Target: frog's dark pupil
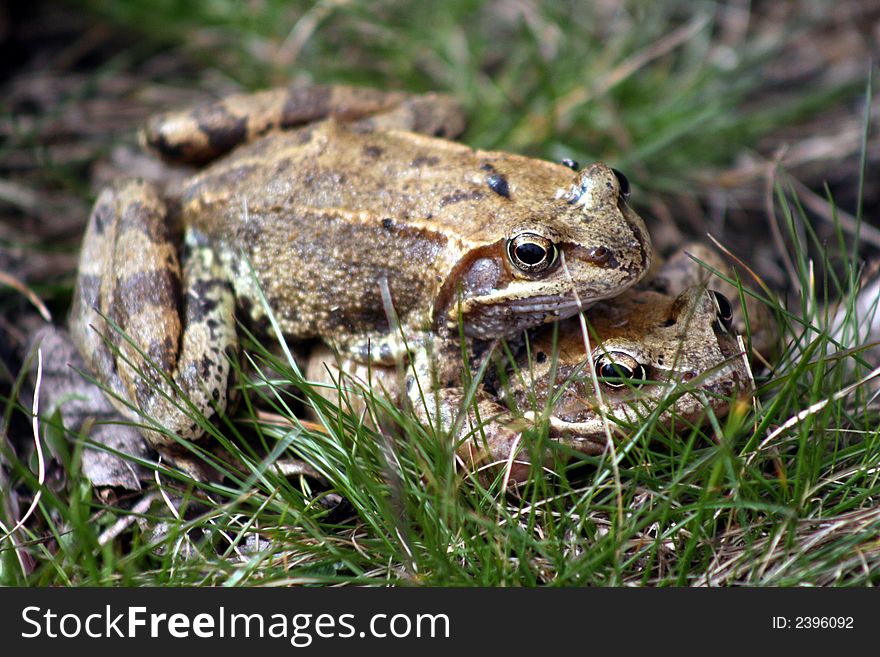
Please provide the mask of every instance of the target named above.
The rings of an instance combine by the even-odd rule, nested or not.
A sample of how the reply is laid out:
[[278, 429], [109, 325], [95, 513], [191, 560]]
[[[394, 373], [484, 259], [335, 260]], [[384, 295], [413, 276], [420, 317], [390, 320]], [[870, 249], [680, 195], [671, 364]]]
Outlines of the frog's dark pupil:
[[633, 372], [627, 368], [618, 364], [607, 363], [601, 367], [600, 374], [603, 378], [611, 378], [623, 376], [628, 378], [632, 378]]
[[525, 243], [516, 247], [516, 255], [519, 260], [527, 265], [538, 265], [546, 256], [546, 250], [542, 247], [533, 243]]

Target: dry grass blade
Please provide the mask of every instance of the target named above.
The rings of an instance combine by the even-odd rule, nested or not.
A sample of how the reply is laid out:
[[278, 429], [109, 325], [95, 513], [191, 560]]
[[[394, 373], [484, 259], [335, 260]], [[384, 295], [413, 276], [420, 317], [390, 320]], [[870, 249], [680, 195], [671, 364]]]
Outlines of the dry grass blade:
[[157, 496], [157, 491], [148, 493], [132, 508], [130, 513], [119, 518], [114, 524], [99, 535], [98, 540], [98, 544], [103, 546], [112, 541], [125, 531], [130, 526], [141, 516], [147, 512]]
[[772, 295], [772, 292], [770, 288], [759, 275], [740, 258], [734, 254], [716, 238], [711, 233], [707, 233], [707, 237], [717, 248], [734, 261], [747, 272], [753, 279], [767, 294]]
[[9, 538], [26, 523], [35, 510], [42, 496], [42, 487], [45, 482], [46, 473], [44, 456], [39, 434], [39, 399], [42, 380], [42, 350], [38, 348], [37, 355], [38, 362], [32, 410], [32, 423], [33, 435], [38, 464], [38, 488], [29, 507], [18, 522], [0, 538], [0, 542]]
[[290, 70], [294, 65], [300, 53], [318, 27], [334, 9], [342, 7], [349, 4], [348, 0], [323, 0], [304, 13], [294, 25], [285, 39], [277, 50], [273, 58], [273, 64], [280, 70]]
[[810, 405], [809, 407], [801, 411], [789, 419], [765, 437], [758, 447], [758, 451], [763, 450], [784, 432], [801, 422], [808, 417], [820, 411], [830, 403], [838, 401], [846, 397], [858, 388], [880, 375], [880, 367], [877, 367], [860, 380], [843, 388], [832, 396]]
[[825, 518], [806, 518], [799, 520], [794, 531], [795, 538], [793, 543], [785, 539], [788, 530], [781, 526], [771, 534], [753, 543], [743, 544], [744, 529], [731, 530], [721, 539], [723, 547], [699, 584], [711, 586], [723, 586], [745, 576], [755, 568], [755, 554], [764, 553], [758, 572], [759, 579], [773, 581], [794, 567], [797, 560], [815, 552], [824, 547], [831, 547], [841, 537], [860, 536], [864, 538], [859, 548], [850, 551], [851, 556], [847, 561], [841, 560], [837, 567], [820, 575], [824, 580], [813, 582], [818, 585], [828, 585], [833, 583], [833, 577], [840, 574], [844, 568], [869, 567], [864, 558], [869, 554], [874, 556], [874, 568], [880, 547], [876, 540], [877, 527], [880, 522], [880, 508], [872, 507]]
[[0, 271], [0, 284], [4, 284], [18, 291], [29, 300], [31, 304], [35, 307], [46, 322], [51, 322], [52, 318], [51, 314], [45, 305], [35, 293], [17, 278], [5, 272]]
[[860, 240], [880, 249], [880, 229], [864, 222], [858, 224], [854, 216], [840, 208], [829, 203], [827, 199], [814, 192], [801, 182], [792, 176], [788, 176], [788, 180], [792, 183], [798, 194], [798, 197], [804, 206], [813, 212], [821, 219], [833, 224], [836, 219], [842, 229], [850, 235], [858, 234]]
[[560, 99], [555, 108], [557, 126], [562, 129], [571, 123], [573, 114], [577, 107], [608, 92], [612, 88], [638, 71], [652, 61], [670, 52], [690, 39], [707, 26], [709, 20], [708, 16], [699, 16], [690, 22], [643, 49], [632, 54], [591, 87], [579, 87]]
[[776, 252], [783, 261], [790, 283], [799, 295], [802, 291], [800, 287], [800, 282], [795, 265], [791, 258], [789, 249], [785, 243], [779, 224], [774, 202], [774, 191], [776, 184], [776, 174], [784, 153], [780, 152], [775, 159], [767, 164], [765, 177], [764, 200], [765, 212], [772, 237], [776, 246]]

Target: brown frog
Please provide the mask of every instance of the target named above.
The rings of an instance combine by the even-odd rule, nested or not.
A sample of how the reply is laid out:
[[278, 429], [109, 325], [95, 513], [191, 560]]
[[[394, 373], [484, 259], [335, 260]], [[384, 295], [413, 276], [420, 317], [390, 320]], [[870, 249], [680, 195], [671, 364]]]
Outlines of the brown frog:
[[202, 170], [163, 189], [142, 181], [129, 181], [101, 193], [92, 212], [84, 239], [70, 331], [89, 367], [110, 390], [116, 407], [129, 418], [147, 422], [146, 436], [158, 448], [203, 434], [189, 405], [209, 417], [226, 409], [231, 357], [237, 349], [236, 317], [265, 332], [271, 317], [282, 334], [293, 341], [319, 338], [354, 361], [384, 364], [411, 359], [410, 393], [437, 390], [443, 406], [456, 398], [458, 332], [470, 341], [512, 336], [527, 328], [573, 315], [581, 307], [616, 296], [640, 280], [650, 266], [651, 246], [644, 224], [623, 199], [628, 190], [624, 177], [599, 162], [574, 173], [569, 167], [513, 154], [475, 150], [442, 138], [460, 133], [462, 123], [457, 104], [441, 94], [412, 95], [342, 87], [312, 87], [233, 97], [197, 110], [160, 116], [144, 132], [143, 141], [167, 160], [206, 164]]
[[[709, 410], [721, 418], [738, 392], [751, 393], [753, 384], [736, 328], [743, 321], [738, 305], [730, 303], [736, 288], [714, 276], [687, 253], [725, 275], [728, 270], [716, 253], [700, 245], [690, 245], [674, 256], [642, 289], [631, 289], [614, 299], [597, 303], [587, 311], [585, 325], [577, 317], [529, 331], [527, 341], [504, 366], [507, 382], [490, 381], [495, 401], [507, 404], [503, 408], [480, 396], [476, 400], [480, 421], [471, 406], [462, 418], [463, 424], [457, 435], [459, 454], [472, 468], [511, 463], [510, 478], [515, 481], [525, 479], [530, 469], [530, 453], [522, 441], [522, 429], [546, 419], [550, 438], [584, 454], [601, 454], [608, 446], [608, 436], [626, 435], [631, 427], [665, 405], [656, 421], [665, 425], [701, 421]], [[336, 359], [326, 346], [312, 352], [306, 375], [326, 386], [323, 390], [334, 401], [341, 382], [344, 390], [362, 390], [367, 386], [386, 391], [395, 400], [400, 400], [400, 383], [393, 370], [374, 367], [370, 370], [352, 361]], [[348, 401], [360, 409], [356, 393]], [[726, 294], [707, 288], [721, 288]]]

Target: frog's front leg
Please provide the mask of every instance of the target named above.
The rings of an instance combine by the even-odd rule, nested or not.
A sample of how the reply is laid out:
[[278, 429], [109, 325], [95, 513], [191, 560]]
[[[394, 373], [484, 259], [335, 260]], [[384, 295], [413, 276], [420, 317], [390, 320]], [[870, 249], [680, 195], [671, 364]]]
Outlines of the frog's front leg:
[[[130, 181], [101, 194], [91, 214], [85, 236], [70, 323], [72, 337], [90, 369], [111, 390], [113, 404], [126, 418], [152, 426], [158, 425], [184, 439], [196, 439], [203, 431], [195, 420], [195, 411], [209, 417], [225, 410], [230, 370], [229, 352], [236, 349], [233, 293], [210, 249], [195, 247], [181, 268], [178, 252], [179, 237], [173, 233], [166, 206], [153, 186], [141, 181]], [[164, 431], [145, 429], [144, 436], [157, 448], [166, 449], [177, 442]]]
[[[366, 411], [366, 405], [359, 393], [365, 390], [372, 390], [388, 396], [389, 401], [402, 408], [408, 401], [420, 421], [436, 428], [438, 434], [447, 435], [455, 428], [450, 437], [454, 443], [459, 457], [471, 471], [489, 467], [496, 471], [511, 462], [511, 480], [516, 481], [524, 480], [531, 468], [520, 440], [521, 434], [517, 424], [521, 425], [506, 408], [490, 397], [480, 387], [473, 398], [468, 399], [460, 380], [460, 368], [435, 367], [433, 358], [419, 341], [409, 340], [413, 360], [404, 366], [405, 358], [396, 365], [338, 353], [323, 345], [316, 346], [309, 355], [306, 368], [308, 379], [319, 384], [317, 390], [329, 401], [336, 403], [340, 392], [347, 398], [346, 405], [358, 416]], [[456, 354], [445, 353], [435, 361], [453, 362]], [[457, 353], [458, 362], [462, 363], [462, 355]], [[406, 367], [401, 372], [397, 366]]]
[[510, 480], [521, 481], [527, 477], [531, 467], [526, 446], [521, 443], [523, 422], [516, 419], [509, 409], [490, 396], [479, 385], [471, 397], [466, 393], [461, 373], [469, 369], [457, 340], [436, 338], [427, 340], [426, 347], [413, 354], [406, 382], [406, 393], [417, 418], [442, 433], [448, 433], [455, 440], [457, 453], [471, 469], [510, 467]]
[[385, 92], [367, 88], [337, 85], [281, 88], [250, 94], [238, 94], [189, 110], [165, 113], [152, 118], [141, 134], [141, 143], [167, 161], [198, 164], [210, 161], [273, 130], [289, 129], [331, 117], [340, 122], [356, 123], [364, 130], [400, 129], [449, 138], [457, 137], [464, 129], [463, 112], [458, 103], [449, 96], [435, 93], [417, 95], [400, 92]]

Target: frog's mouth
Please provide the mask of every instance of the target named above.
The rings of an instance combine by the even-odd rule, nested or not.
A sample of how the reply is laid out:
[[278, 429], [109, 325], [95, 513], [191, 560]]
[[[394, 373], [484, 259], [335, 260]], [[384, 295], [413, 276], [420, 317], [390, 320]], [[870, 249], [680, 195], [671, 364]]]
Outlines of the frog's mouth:
[[[538, 297], [510, 304], [500, 303], [496, 304], [476, 302], [462, 304], [463, 325], [465, 334], [476, 339], [492, 339], [500, 337], [512, 337], [528, 329], [547, 323], [567, 318], [587, 307], [572, 300], [561, 299], [557, 297]], [[447, 316], [450, 328], [457, 326], [458, 318], [458, 308], [452, 308]]]
[[[500, 301], [496, 303], [478, 298], [467, 300], [462, 303], [461, 309], [464, 320], [464, 328], [466, 335], [480, 339], [490, 339], [498, 337], [511, 337], [525, 330], [538, 327], [543, 324], [563, 320], [573, 316], [579, 312], [587, 310], [606, 297], [591, 297], [587, 303], [573, 295], [545, 295], [520, 299], [513, 302]], [[458, 308], [452, 308], [449, 313], [448, 320], [451, 326], [457, 324]]]
[[546, 321], [553, 321], [570, 317], [579, 311], [588, 309], [593, 305], [594, 299], [589, 303], [584, 303], [576, 299], [569, 299], [550, 296], [552, 297], [535, 297], [525, 302], [512, 303], [508, 308], [512, 313], [532, 315], [547, 314], [551, 315]]

